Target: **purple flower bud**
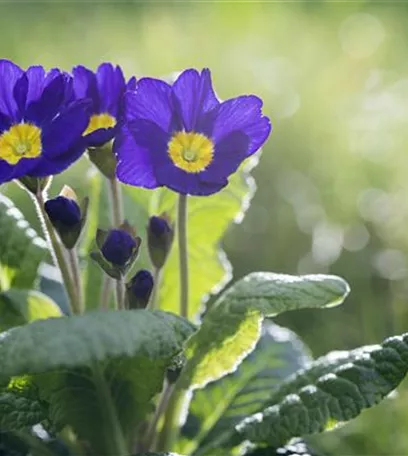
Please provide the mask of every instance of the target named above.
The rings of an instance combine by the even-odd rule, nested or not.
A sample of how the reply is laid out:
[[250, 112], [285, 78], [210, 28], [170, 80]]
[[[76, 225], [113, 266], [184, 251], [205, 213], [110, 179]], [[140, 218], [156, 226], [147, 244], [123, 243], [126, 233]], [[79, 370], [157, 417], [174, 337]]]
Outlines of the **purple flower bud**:
[[111, 263], [118, 266], [124, 266], [133, 257], [135, 249], [137, 248], [137, 244], [135, 240], [127, 231], [119, 229], [112, 229], [108, 234], [101, 248], [101, 251], [105, 259]]
[[66, 227], [73, 227], [81, 222], [81, 211], [78, 205], [74, 200], [67, 198], [63, 196], [59, 196], [45, 202], [44, 208], [49, 218], [53, 224], [60, 224]]
[[127, 292], [129, 303], [129, 307], [134, 309], [137, 308], [145, 308], [149, 302], [150, 296], [152, 292], [154, 284], [153, 276], [149, 271], [145, 270], [139, 270], [133, 277], [127, 286]]
[[149, 220], [148, 231], [148, 248], [150, 257], [153, 265], [158, 269], [162, 268], [170, 250], [174, 235], [173, 228], [165, 216], [160, 217], [156, 216], [152, 216]]

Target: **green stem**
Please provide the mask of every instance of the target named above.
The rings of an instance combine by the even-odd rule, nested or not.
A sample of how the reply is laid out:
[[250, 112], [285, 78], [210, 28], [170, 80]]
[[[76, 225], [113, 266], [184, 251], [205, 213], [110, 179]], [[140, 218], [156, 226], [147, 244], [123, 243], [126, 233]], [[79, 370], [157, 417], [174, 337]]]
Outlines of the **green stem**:
[[70, 263], [72, 275], [73, 280], [76, 293], [76, 302], [78, 307], [79, 313], [84, 313], [84, 308], [83, 297], [80, 270], [78, 255], [76, 248], [71, 248], [73, 249], [68, 249], [68, 258]]
[[116, 295], [117, 307], [120, 311], [121, 310], [125, 309], [125, 304], [124, 283], [124, 279], [122, 276], [120, 279], [116, 279]]
[[37, 209], [37, 213], [39, 218], [53, 258], [57, 267], [59, 267], [68, 297], [70, 313], [79, 314], [80, 312], [76, 298], [76, 293], [74, 281], [72, 279], [66, 259], [60, 242], [57, 237], [55, 230], [44, 209], [44, 195], [40, 190], [33, 199]]
[[153, 284], [154, 282], [152, 293], [149, 301], [148, 308], [151, 310], [158, 308], [158, 293], [160, 285], [161, 277], [161, 273], [162, 269], [160, 268], [155, 268], [153, 275]]
[[164, 424], [159, 437], [156, 450], [161, 451], [171, 451], [179, 431], [179, 425], [178, 420], [180, 416], [186, 392], [184, 389], [178, 388], [177, 385], [173, 385], [164, 415]]
[[104, 274], [100, 300], [100, 309], [103, 310], [108, 310], [109, 308], [111, 292], [112, 283], [112, 279], [106, 274]]
[[116, 178], [111, 178], [113, 179], [109, 179], [109, 186], [111, 198], [111, 202], [112, 222], [114, 227], [118, 227], [122, 224], [123, 220], [123, 211], [122, 194], [120, 185]]
[[[104, 376], [103, 370], [97, 361], [93, 366], [93, 375], [98, 394], [102, 400], [100, 404], [103, 404], [105, 415], [104, 417], [107, 424], [106, 429], [108, 432], [106, 441], [109, 446], [108, 450], [116, 456], [126, 456], [129, 454], [123, 432], [117, 414], [115, 405], [113, 402], [111, 392]], [[104, 432], [102, 435], [106, 435]]]
[[188, 301], [189, 291], [188, 284], [188, 259], [187, 236], [187, 195], [180, 194], [178, 204], [178, 215], [177, 224], [178, 234], [179, 256], [180, 291], [180, 315], [183, 317], [188, 318]]

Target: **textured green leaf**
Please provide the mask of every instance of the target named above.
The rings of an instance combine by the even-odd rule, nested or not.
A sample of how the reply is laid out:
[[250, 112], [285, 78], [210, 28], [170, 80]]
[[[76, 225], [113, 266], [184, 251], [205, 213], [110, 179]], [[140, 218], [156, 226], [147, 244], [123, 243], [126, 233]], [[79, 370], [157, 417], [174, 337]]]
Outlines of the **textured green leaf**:
[[199, 330], [189, 339], [186, 350], [188, 360], [180, 382], [186, 387], [200, 388], [210, 381], [216, 380], [227, 373], [232, 372], [247, 354], [251, 352], [259, 337], [262, 319], [267, 316], [273, 316], [285, 311], [306, 308], [317, 308], [332, 307], [341, 303], [350, 291], [346, 282], [339, 277], [321, 275], [291, 276], [282, 274], [264, 273], [253, 273], [239, 281], [222, 295], [207, 313]]
[[[300, 381], [300, 376], [290, 379], [281, 387], [287, 395], [282, 399], [279, 390], [271, 397], [279, 402], [249, 417], [236, 426], [230, 441], [234, 445], [245, 440], [277, 447], [284, 444], [293, 437], [321, 432], [339, 422], [345, 422], [359, 415], [361, 411], [376, 404], [396, 388], [406, 375], [408, 367], [408, 334], [387, 339], [381, 345], [358, 349], [340, 362], [336, 355], [331, 361], [330, 356], [317, 361], [318, 367], [314, 364], [300, 375], [308, 377], [311, 371], [312, 383]], [[316, 378], [318, 370], [322, 374]]]
[[296, 439], [283, 447], [277, 448], [267, 447], [261, 448], [257, 448], [246, 453], [245, 452], [245, 456], [318, 456], [321, 454], [310, 448], [306, 443], [298, 439]]
[[[254, 189], [254, 184], [248, 173], [256, 161], [252, 160], [245, 167], [231, 177], [228, 186], [219, 193], [206, 197], [188, 197], [188, 240], [189, 262], [189, 317], [196, 316], [201, 306], [210, 293], [219, 290], [231, 278], [231, 266], [220, 248], [220, 243], [228, 227], [232, 222], [241, 220], [244, 212], [247, 208]], [[179, 313], [179, 301], [178, 248], [176, 238], [164, 269], [159, 297], [160, 309]], [[127, 190], [137, 204], [147, 206], [149, 215], [155, 215], [165, 212], [175, 221], [177, 209], [177, 194], [165, 188], [161, 188], [154, 191], [145, 191], [128, 187]]]
[[30, 288], [37, 276], [38, 266], [47, 254], [46, 244], [29, 225], [22, 214], [9, 199], [0, 193], [0, 290], [6, 290], [11, 287], [18, 288]]
[[236, 371], [194, 392], [190, 405], [188, 418], [182, 432], [182, 437], [176, 449], [183, 453], [190, 454], [202, 441], [204, 445], [215, 438], [226, 430], [231, 428], [247, 416], [263, 408], [271, 390], [276, 387], [278, 383], [303, 367], [310, 359], [306, 348], [294, 333], [285, 328], [280, 327], [267, 320], [263, 323], [262, 334], [254, 350], [239, 366]]
[[162, 452], [150, 452], [146, 453], [139, 453], [134, 456], [183, 456], [177, 453], [169, 452], [164, 453]]
[[136, 310], [132, 311], [116, 311], [92, 312], [81, 316], [65, 317], [35, 322], [29, 325], [14, 328], [0, 335], [0, 382], [17, 375], [31, 374], [40, 389], [42, 400], [48, 403], [50, 420], [56, 426], [70, 425], [82, 439], [88, 442], [95, 453], [99, 455], [112, 453], [112, 425], [106, 409], [111, 401], [128, 443], [138, 424], [151, 410], [151, 401], [154, 395], [161, 391], [166, 370], [175, 355], [181, 352], [183, 342], [193, 331], [192, 324], [181, 318], [161, 311]]
[[35, 386], [28, 379], [22, 378], [10, 382], [8, 386], [0, 390], [0, 429], [3, 431], [13, 431], [27, 429], [47, 418], [47, 409], [44, 403], [39, 400], [38, 392]]
[[22, 325], [37, 320], [58, 317], [62, 315], [60, 308], [46, 295], [37, 291], [31, 290], [10, 289], [0, 293], [0, 331], [4, 331], [14, 326]]
[[183, 340], [192, 333], [192, 326], [182, 318], [159, 311], [137, 310], [133, 311], [117, 311], [93, 312], [80, 316], [66, 317], [34, 322], [30, 325], [14, 328], [0, 335], [0, 383], [13, 376], [39, 373], [60, 368], [88, 366], [97, 361], [105, 361], [140, 355], [152, 360], [170, 358], [181, 351]]

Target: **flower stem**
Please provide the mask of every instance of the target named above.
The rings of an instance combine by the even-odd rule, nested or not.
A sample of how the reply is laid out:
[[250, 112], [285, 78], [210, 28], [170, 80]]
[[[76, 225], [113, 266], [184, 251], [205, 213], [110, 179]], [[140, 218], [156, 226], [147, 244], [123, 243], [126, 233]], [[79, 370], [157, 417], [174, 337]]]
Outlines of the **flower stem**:
[[178, 217], [177, 222], [179, 253], [179, 263], [180, 285], [180, 315], [183, 317], [188, 318], [188, 298], [189, 294], [188, 279], [188, 259], [187, 236], [187, 195], [180, 194], [178, 204]]
[[103, 404], [105, 415], [106, 428], [109, 432], [107, 442], [109, 445], [108, 451], [116, 456], [127, 456], [129, 454], [121, 425], [118, 418], [116, 408], [112, 398], [111, 392], [106, 380], [102, 369], [99, 363], [95, 362], [93, 366], [93, 375], [95, 384], [98, 394], [102, 400], [100, 404]]
[[44, 208], [44, 196], [40, 189], [33, 198], [41, 224], [51, 252], [51, 254], [56, 265], [60, 270], [68, 297], [70, 313], [79, 314], [80, 310], [77, 300], [75, 284], [71, 276], [61, 243], [58, 239], [54, 228], [47, 215]]
[[100, 305], [100, 309], [103, 310], [108, 310], [109, 308], [111, 292], [112, 283], [112, 279], [106, 273], [103, 278], [102, 291], [101, 290]]
[[151, 294], [148, 306], [149, 309], [152, 310], [156, 309], [158, 306], [158, 293], [160, 285], [161, 277], [161, 273], [162, 269], [160, 268], [156, 268], [154, 269], [153, 278], [153, 287], [152, 294]]
[[80, 273], [80, 269], [78, 257], [78, 253], [76, 248], [71, 248], [73, 249], [68, 249], [68, 258], [70, 263], [73, 281], [76, 293], [76, 302], [78, 307], [79, 313], [83, 313], [84, 311], [83, 295], [82, 290], [82, 286]]
[[[111, 213], [112, 223], [115, 228], [119, 227], [123, 221], [123, 206], [122, 195], [120, 185], [116, 178], [109, 178], [109, 187], [111, 199]], [[116, 293], [116, 303], [118, 309], [125, 309], [124, 294], [124, 282], [123, 278], [119, 278], [121, 279], [116, 280], [116, 285], [115, 289]]]

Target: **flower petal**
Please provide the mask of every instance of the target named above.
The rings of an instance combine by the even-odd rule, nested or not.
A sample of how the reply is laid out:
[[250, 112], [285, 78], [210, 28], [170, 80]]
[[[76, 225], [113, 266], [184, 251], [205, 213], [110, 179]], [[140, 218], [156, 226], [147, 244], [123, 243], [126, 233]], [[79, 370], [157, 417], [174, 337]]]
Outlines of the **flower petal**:
[[35, 167], [29, 172], [30, 176], [38, 177], [42, 177], [57, 174], [63, 171], [81, 157], [84, 152], [86, 147], [85, 142], [81, 139], [71, 147], [68, 151], [61, 155], [56, 157], [49, 157], [42, 155]]
[[30, 66], [25, 73], [28, 80], [28, 90], [26, 104], [29, 105], [30, 103], [39, 99], [41, 95], [43, 90], [45, 77], [46, 77], [44, 68], [40, 66]]
[[[145, 120], [135, 120], [123, 126], [116, 138], [114, 144], [114, 152], [117, 156], [118, 160], [116, 174], [119, 180], [124, 183], [151, 189], [155, 188], [159, 186], [155, 176], [153, 159], [154, 153], [160, 153], [160, 149], [166, 150], [167, 138], [166, 134], [153, 123]], [[154, 131], [154, 136], [149, 135]]]
[[0, 89], [0, 112], [14, 119], [17, 113], [18, 109], [17, 103], [14, 98], [14, 87], [18, 80], [23, 74], [23, 70], [16, 65], [10, 61], [6, 60], [0, 60], [0, 82], [1, 80]]
[[196, 126], [200, 121], [201, 117], [216, 107], [219, 103], [213, 91], [210, 70], [204, 69], [200, 75], [196, 69], [188, 69], [181, 74], [173, 84], [172, 89], [174, 95], [173, 99], [183, 126], [186, 131], [196, 130]]
[[65, 153], [80, 139], [89, 122], [89, 102], [86, 100], [80, 100], [73, 103], [48, 124], [44, 126], [42, 133], [43, 153], [47, 158], [53, 158]]
[[99, 147], [105, 144], [114, 138], [117, 128], [113, 127], [114, 128], [104, 128], [98, 129], [89, 134], [85, 136], [86, 144], [87, 142], [88, 147]]
[[204, 171], [199, 174], [201, 180], [205, 182], [219, 183], [224, 182], [228, 176], [235, 172], [246, 157], [249, 143], [249, 138], [241, 131], [235, 131], [224, 137], [215, 145], [214, 158], [210, 165]]
[[120, 100], [125, 90], [126, 86], [125, 80], [121, 69], [118, 65], [115, 69], [111, 63], [103, 63], [98, 67], [96, 75], [100, 101], [100, 105], [99, 108], [100, 112], [109, 113], [115, 117], [118, 115], [118, 108]]
[[91, 71], [83, 66], [77, 66], [73, 68], [73, 87], [75, 95], [77, 99], [81, 99], [88, 98], [92, 100], [92, 113], [99, 113], [100, 105], [100, 100], [98, 90], [96, 75]]
[[249, 140], [249, 144], [246, 157], [256, 152], [266, 140], [270, 133], [271, 129], [270, 119], [262, 115], [262, 100], [256, 96], [250, 95], [248, 96], [243, 96], [225, 101], [219, 106], [217, 116], [215, 120], [212, 136], [216, 143], [231, 132], [240, 130], [248, 136]]
[[64, 100], [65, 94], [65, 84], [66, 80], [64, 74], [59, 74], [58, 76], [53, 78], [44, 89], [39, 99], [30, 103], [27, 108], [24, 118], [40, 126], [44, 123], [53, 119], [57, 114]]
[[29, 82], [26, 74], [23, 74], [16, 83], [14, 87], [13, 94], [15, 101], [17, 105], [17, 112], [15, 118], [15, 122], [20, 122], [22, 118], [26, 105], [28, 89]]
[[136, 91], [128, 91], [125, 96], [125, 107], [126, 117], [128, 120], [143, 119], [151, 121], [157, 124], [163, 131], [168, 131], [172, 118], [171, 95], [171, 87], [163, 81], [152, 78], [143, 78], [137, 82]]

